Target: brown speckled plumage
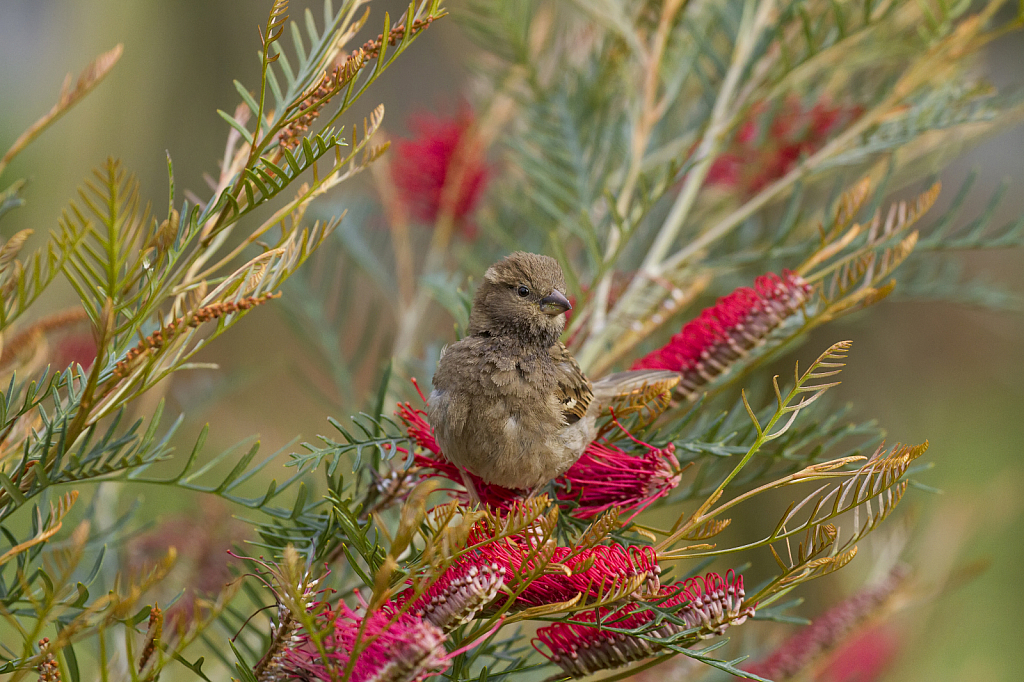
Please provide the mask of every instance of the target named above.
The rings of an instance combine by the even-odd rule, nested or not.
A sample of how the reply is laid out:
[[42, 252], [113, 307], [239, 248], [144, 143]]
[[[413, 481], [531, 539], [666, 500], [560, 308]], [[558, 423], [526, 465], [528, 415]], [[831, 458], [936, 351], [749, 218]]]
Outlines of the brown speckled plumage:
[[668, 373], [655, 371], [618, 374], [594, 386], [586, 377], [568, 350], [559, 340], [565, 324], [565, 311], [569, 309], [562, 272], [554, 258], [517, 251], [489, 268], [475, 296], [467, 337], [443, 350], [434, 378], [427, 415], [441, 450], [451, 462], [488, 482], [512, 489], [534, 489], [567, 471], [597, 434], [595, 422], [603, 399], [642, 384], [644, 378]]

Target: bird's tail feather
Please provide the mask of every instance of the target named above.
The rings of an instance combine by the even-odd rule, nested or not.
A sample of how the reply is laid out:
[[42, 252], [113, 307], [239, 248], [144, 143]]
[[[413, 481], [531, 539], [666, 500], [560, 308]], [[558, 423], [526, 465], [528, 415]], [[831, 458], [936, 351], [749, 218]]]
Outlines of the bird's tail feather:
[[670, 390], [678, 384], [681, 378], [680, 374], [671, 370], [644, 369], [619, 372], [604, 377], [593, 383], [594, 394], [598, 401], [605, 403], [609, 400], [641, 391], [648, 387], [657, 385], [663, 390]]

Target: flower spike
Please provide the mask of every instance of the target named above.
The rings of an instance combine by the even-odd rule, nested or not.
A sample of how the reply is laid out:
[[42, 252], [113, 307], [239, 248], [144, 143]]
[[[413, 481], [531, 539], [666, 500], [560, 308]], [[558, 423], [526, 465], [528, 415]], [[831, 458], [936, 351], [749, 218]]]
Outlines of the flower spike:
[[786, 270], [781, 277], [770, 272], [756, 279], [754, 288], [742, 287], [719, 299], [715, 306], [703, 310], [699, 317], [691, 321], [663, 347], [650, 353], [633, 364], [633, 368], [667, 369], [681, 372], [682, 378], [677, 389], [688, 398], [694, 398], [698, 395], [700, 387], [728, 371], [731, 366], [751, 349], [763, 343], [767, 336], [808, 301], [812, 286], [796, 273]]
[[907, 566], [899, 565], [879, 584], [862, 591], [833, 607], [817, 618], [812, 623], [786, 640], [774, 651], [765, 658], [744, 669], [750, 672], [773, 679], [788, 679], [806, 668], [845, 641], [848, 636], [864, 623], [881, 612], [910, 576]]
[[[570, 621], [539, 628], [534, 644], [536, 649], [574, 678], [584, 677], [600, 670], [614, 668], [651, 657], [663, 649], [658, 640], [672, 638], [675, 644], [686, 645], [721, 634], [731, 625], [738, 625], [754, 614], [754, 605], [743, 605], [743, 578], [729, 570], [724, 579], [717, 573], [687, 579], [662, 588], [653, 604], [672, 613], [673, 618], [655, 623], [656, 612], [634, 602], [617, 609], [599, 608], [600, 625], [593, 610], [579, 613]], [[643, 637], [620, 631], [642, 629]], [[692, 631], [692, 637], [679, 639], [677, 634]]]
[[792, 170], [802, 158], [818, 151], [838, 132], [862, 115], [863, 107], [846, 102], [834, 102], [825, 96], [809, 106], [796, 97], [788, 97], [774, 106], [768, 102], [759, 102], [754, 105], [747, 120], [742, 123], [736, 136], [716, 159], [709, 170], [707, 180], [708, 185], [731, 188], [743, 196], [748, 198]]
[[40, 682], [61, 682], [62, 679], [59, 665], [50, 647], [50, 640], [45, 637], [40, 640], [38, 644], [40, 652], [40, 661], [37, 666]]
[[[506, 579], [511, 581], [511, 589], [518, 589], [518, 581], [543, 569], [519, 594], [514, 605], [516, 609], [560, 603], [580, 598], [586, 602], [625, 598], [638, 599], [657, 594], [660, 587], [660, 568], [653, 548], [649, 546], [598, 546], [577, 551], [550, 543], [538, 548], [526, 534], [482, 545], [478, 551], [481, 556], [504, 568]], [[470, 542], [479, 542], [479, 538], [472, 538]]]
[[[446, 633], [472, 620], [478, 612], [493, 601], [505, 582], [506, 568], [494, 562], [468, 562], [465, 564], [451, 567], [419, 599], [410, 611]], [[397, 600], [402, 603], [402, 595]]]

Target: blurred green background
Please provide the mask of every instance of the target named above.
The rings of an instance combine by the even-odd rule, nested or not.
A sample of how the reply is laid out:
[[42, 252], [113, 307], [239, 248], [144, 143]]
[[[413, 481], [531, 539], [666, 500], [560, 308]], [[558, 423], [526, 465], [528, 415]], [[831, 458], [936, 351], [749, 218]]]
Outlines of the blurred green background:
[[[1018, 312], [998, 313], [937, 302], [901, 301], [894, 299], [864, 314], [816, 332], [799, 356], [807, 360], [836, 339], [853, 339], [854, 350], [835, 397], [855, 403], [857, 419], [877, 417], [888, 430], [889, 443], [930, 441], [933, 469], [920, 479], [944, 491], [940, 496], [911, 491], [902, 517], [917, 526], [915, 545], [923, 574], [938, 573], [940, 558], [956, 550], [956, 562], [989, 561], [982, 576], [940, 597], [932, 606], [903, 613], [909, 642], [889, 680], [1020, 680], [1024, 651], [1018, 620], [1024, 609], [1024, 588], [1019, 577], [1024, 554], [1022, 497], [1024, 482], [1024, 317]], [[79, 71], [97, 54], [123, 42], [125, 55], [104, 83], [11, 165], [9, 178], [28, 177], [27, 204], [4, 220], [5, 237], [24, 227], [43, 233], [52, 228], [81, 181], [109, 155], [121, 158], [141, 178], [145, 199], [160, 207], [167, 201], [165, 150], [173, 158], [178, 193], [190, 189], [205, 199], [204, 173], [215, 173], [228, 128], [215, 110], [232, 110], [237, 100], [231, 79], [253, 85], [258, 71], [256, 25], [264, 23], [269, 2], [248, 0], [182, 0], [128, 3], [111, 0], [3, 0], [0, 4], [0, 144], [5, 146], [54, 103], [65, 73]], [[175, 378], [169, 392], [173, 410], [188, 404], [191, 418], [180, 434], [193, 439], [203, 421], [214, 422], [210, 452], [258, 433], [268, 451], [326, 430], [331, 407], [302, 389], [298, 378], [308, 362], [282, 316], [269, 305], [230, 332], [200, 360], [220, 363], [221, 371], [198, 371]], [[455, 112], [465, 100], [474, 52], [451, 17], [433, 26], [360, 105], [366, 110], [383, 101], [387, 132], [402, 135], [409, 114], [421, 111]], [[1014, 181], [995, 222], [1002, 223], [1024, 214], [1024, 125], [998, 134], [953, 163], [942, 176], [947, 188], [956, 188], [972, 169], [980, 175], [965, 214], [971, 218], [1006, 177]], [[972, 253], [968, 268], [1017, 292], [1024, 292], [1024, 259], [1019, 251]], [[983, 68], [1001, 85], [1024, 84], [1024, 36], [1016, 33], [991, 46]], [[863, 565], [811, 585], [809, 615], [858, 583], [870, 566]], [[373, 2], [369, 33], [399, 3]], [[57, 288], [50, 296], [53, 308], [70, 303], [70, 292]], [[372, 391], [371, 371], [354, 390]], [[934, 220], [950, 197], [948, 192], [929, 216]], [[181, 502], [150, 500], [171, 510]], [[295, 18], [306, 3], [293, 2], [291, 13]]]

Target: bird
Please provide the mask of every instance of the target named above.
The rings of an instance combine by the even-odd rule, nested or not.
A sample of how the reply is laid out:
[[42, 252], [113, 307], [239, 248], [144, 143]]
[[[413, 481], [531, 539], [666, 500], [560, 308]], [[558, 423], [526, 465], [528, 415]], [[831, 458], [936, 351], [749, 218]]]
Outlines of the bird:
[[441, 452], [459, 469], [473, 502], [480, 502], [468, 471], [487, 483], [510, 489], [530, 491], [528, 497], [534, 496], [549, 482], [567, 471], [597, 436], [597, 418], [616, 396], [626, 395], [654, 382], [678, 382], [679, 374], [664, 370], [642, 370], [619, 372], [592, 383], [560, 339], [571, 304], [567, 297], [564, 275], [557, 261], [548, 256], [516, 251], [488, 268], [474, 296], [466, 336], [441, 350], [427, 407], [427, 418]]

